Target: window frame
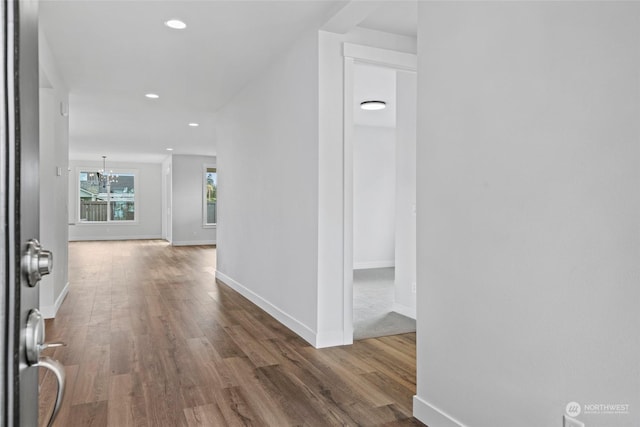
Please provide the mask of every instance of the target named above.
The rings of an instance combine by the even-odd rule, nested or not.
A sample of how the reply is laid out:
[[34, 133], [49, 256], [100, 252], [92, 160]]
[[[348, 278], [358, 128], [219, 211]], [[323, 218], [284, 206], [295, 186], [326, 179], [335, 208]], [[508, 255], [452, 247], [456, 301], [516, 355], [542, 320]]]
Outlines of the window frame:
[[111, 220], [111, 197], [109, 192], [107, 199], [107, 221], [89, 221], [81, 219], [81, 209], [80, 196], [81, 192], [80, 177], [80, 173], [85, 172], [96, 172], [102, 168], [102, 166], [78, 166], [75, 173], [76, 187], [76, 197], [75, 197], [77, 225], [127, 225], [138, 224], [139, 220], [139, 173], [139, 169], [108, 168], [115, 174], [133, 175], [134, 183], [134, 196], [133, 200], [135, 209], [133, 220]]
[[[202, 228], [217, 228], [217, 196], [216, 199], [216, 223], [208, 223], [207, 220], [208, 213], [207, 210], [207, 174], [209, 169], [214, 169], [217, 177], [217, 166], [214, 164], [204, 164], [202, 171], [202, 191], [201, 195], [202, 205]], [[217, 189], [217, 178], [216, 180], [216, 191]]]

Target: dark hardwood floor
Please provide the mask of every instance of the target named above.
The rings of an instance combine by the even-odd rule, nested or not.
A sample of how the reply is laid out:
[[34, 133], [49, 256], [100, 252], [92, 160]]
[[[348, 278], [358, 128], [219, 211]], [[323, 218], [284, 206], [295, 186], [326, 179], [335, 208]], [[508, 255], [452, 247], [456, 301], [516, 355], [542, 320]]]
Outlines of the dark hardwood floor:
[[[129, 241], [124, 242], [76, 242], [69, 245], [69, 268], [70, 290], [55, 320], [47, 320], [47, 341], [65, 341], [69, 346], [44, 351], [64, 363], [67, 377], [66, 396], [55, 426], [282, 426], [299, 425], [314, 426], [337, 425], [398, 426], [423, 425], [411, 417], [412, 397], [415, 393], [415, 333], [360, 341], [348, 346], [317, 350], [226, 285], [215, 281], [215, 247], [172, 247], [162, 241]], [[52, 407], [55, 393], [55, 378], [41, 369], [40, 420], [44, 423]]]

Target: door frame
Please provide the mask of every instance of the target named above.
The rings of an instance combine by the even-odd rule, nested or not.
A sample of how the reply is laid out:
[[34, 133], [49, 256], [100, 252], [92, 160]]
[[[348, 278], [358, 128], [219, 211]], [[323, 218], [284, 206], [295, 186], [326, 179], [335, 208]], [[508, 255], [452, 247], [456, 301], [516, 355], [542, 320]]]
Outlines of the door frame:
[[[0, 261], [0, 274], [2, 278], [3, 289], [0, 293], [0, 349], [0, 382], [1, 386], [0, 393], [0, 425], [8, 425], [9, 393], [12, 393], [12, 387], [8, 380], [9, 366], [7, 362], [10, 354], [9, 349], [12, 334], [9, 333], [8, 325], [11, 317], [11, 309], [9, 302], [13, 297], [9, 295], [10, 291], [8, 270], [10, 245], [7, 231], [9, 227], [0, 227], [1, 254]], [[2, 98], [0, 105], [0, 119], [2, 123], [0, 127], [0, 223], [9, 225], [7, 187], [7, 170], [9, 165], [8, 152], [9, 136], [8, 125], [8, 95], [9, 77], [5, 74], [8, 68], [10, 51], [8, 47], [9, 21], [8, 17], [9, 9], [7, 2], [0, 5], [0, 19], [1, 25], [0, 36], [2, 63], [0, 74], [2, 81], [7, 83], [0, 86], [0, 94]]]
[[343, 297], [344, 305], [343, 310], [344, 344], [351, 344], [353, 340], [353, 223], [353, 156], [354, 134], [354, 67], [356, 63], [368, 63], [398, 70], [417, 72], [417, 55], [403, 52], [366, 46], [345, 42], [343, 46], [344, 68], [344, 80], [343, 109], [344, 113], [343, 140]]

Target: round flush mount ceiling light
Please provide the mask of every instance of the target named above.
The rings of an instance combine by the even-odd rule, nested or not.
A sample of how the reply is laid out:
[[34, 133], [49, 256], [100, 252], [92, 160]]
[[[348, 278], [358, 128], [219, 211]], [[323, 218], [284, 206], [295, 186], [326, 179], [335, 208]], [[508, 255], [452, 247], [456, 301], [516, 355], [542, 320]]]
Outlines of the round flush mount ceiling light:
[[146, 96], [145, 97], [152, 99], [158, 99], [159, 97], [160, 96], [154, 93], [148, 93], [144, 95]]
[[375, 100], [371, 100], [369, 101], [362, 101], [360, 105], [361, 109], [366, 110], [381, 110], [385, 108], [386, 108], [386, 103], [383, 101]]
[[199, 125], [199, 123], [192, 122], [187, 124], [189, 125], [187, 126], [194, 127], [198, 127]]
[[186, 28], [187, 27], [186, 23], [180, 20], [176, 19], [169, 19], [171, 20], [167, 20], [164, 24], [168, 27], [172, 29], [181, 30]]
[[173, 148], [166, 148], [167, 151], [173, 151]]

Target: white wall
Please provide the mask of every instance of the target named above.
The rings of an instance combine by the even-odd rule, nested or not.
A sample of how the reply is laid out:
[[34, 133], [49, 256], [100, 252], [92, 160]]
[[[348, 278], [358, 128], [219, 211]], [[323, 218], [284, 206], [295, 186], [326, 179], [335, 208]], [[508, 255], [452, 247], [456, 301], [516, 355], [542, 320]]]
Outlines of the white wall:
[[216, 276], [253, 301], [312, 344], [317, 342], [317, 323], [318, 179], [318, 39], [316, 30], [300, 36], [291, 49], [281, 55], [221, 111], [217, 154], [219, 186], [218, 199], [218, 252]]
[[162, 237], [162, 165], [150, 163], [112, 162], [107, 158], [107, 168], [116, 172], [137, 171], [135, 186], [135, 191], [137, 195], [136, 218], [135, 222], [81, 223], [78, 219], [78, 167], [85, 167], [102, 168], [102, 159], [82, 160], [74, 160], [70, 161], [69, 205], [71, 221], [69, 228], [69, 241], [92, 240], [158, 239]]
[[395, 171], [396, 175], [395, 210], [395, 269], [394, 292], [394, 310], [412, 318], [416, 317], [416, 176], [416, 133], [417, 77], [415, 72], [397, 71], [397, 114]]
[[216, 226], [204, 226], [203, 210], [204, 196], [204, 165], [216, 167], [216, 157], [208, 156], [182, 155], [173, 155], [171, 162], [171, 210], [171, 241], [174, 246], [185, 245], [216, 244]]
[[[628, 415], [579, 415], [586, 426], [628, 427], [640, 425], [640, 287], [637, 282], [640, 275], [640, 166], [640, 4], [629, 2], [542, 2], [504, 3], [466, 2], [420, 2], [419, 7], [418, 147], [417, 152], [418, 188], [418, 375], [414, 414], [431, 427], [460, 425], [479, 426], [561, 426], [566, 404], [630, 404]], [[459, 421], [446, 420], [438, 410]]]
[[40, 310], [46, 318], [54, 317], [68, 290], [68, 229], [67, 225], [68, 169], [68, 116], [63, 115], [60, 111], [68, 111], [68, 91], [58, 72], [45, 35], [40, 32], [39, 39], [40, 86], [40, 161], [39, 165], [40, 179], [40, 242], [44, 248], [53, 252], [54, 267], [51, 274], [44, 276], [40, 283]]
[[353, 259], [354, 269], [391, 267], [395, 266], [395, 224], [396, 186], [396, 129], [388, 127], [354, 126], [353, 141]]

